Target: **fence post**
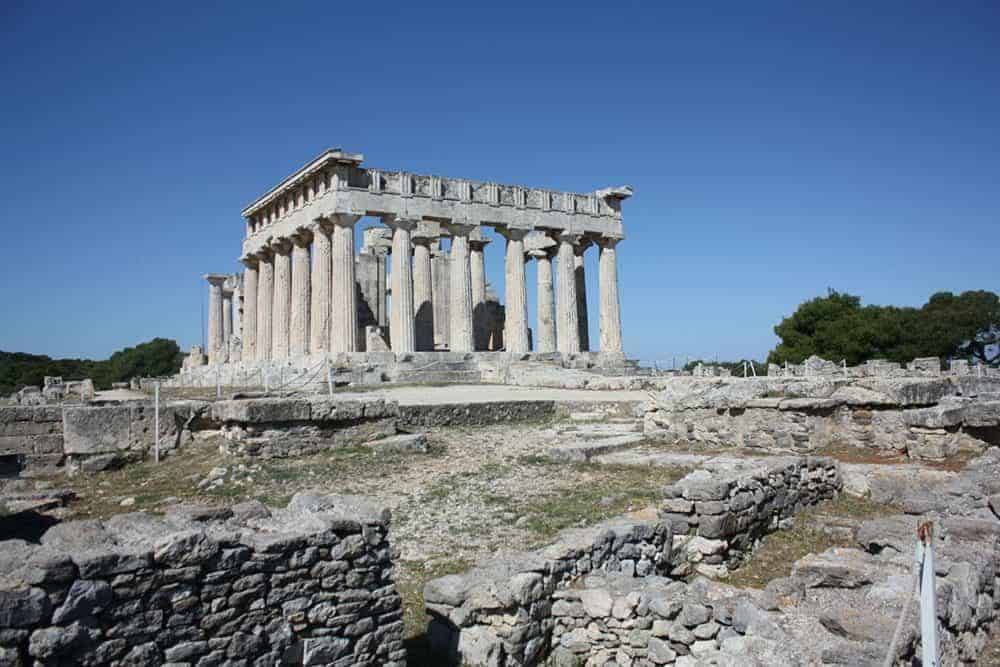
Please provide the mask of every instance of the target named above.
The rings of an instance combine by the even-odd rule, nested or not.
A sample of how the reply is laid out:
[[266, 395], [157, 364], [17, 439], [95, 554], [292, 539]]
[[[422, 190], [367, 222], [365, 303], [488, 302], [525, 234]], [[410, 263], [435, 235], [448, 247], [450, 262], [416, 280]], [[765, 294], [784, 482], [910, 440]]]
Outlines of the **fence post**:
[[160, 439], [159, 416], [160, 381], [157, 381], [154, 386], [154, 462], [159, 463], [160, 455], [160, 448], [159, 443]]
[[329, 362], [329, 359], [327, 359], [326, 364], [327, 377], [327, 381], [329, 393], [330, 398], [333, 398], [333, 383], [332, 368]]
[[755, 366], [752, 360], [749, 363], [749, 364], [753, 377], [757, 377]]
[[747, 364], [744, 360], [743, 365], [743, 376], [745, 379], [748, 375], [748, 371]]
[[933, 526], [932, 522], [925, 522], [918, 530], [918, 543], [917, 547], [918, 559], [922, 562], [920, 586], [920, 616], [922, 664], [926, 667], [939, 667], [937, 628], [935, 573], [933, 549]]

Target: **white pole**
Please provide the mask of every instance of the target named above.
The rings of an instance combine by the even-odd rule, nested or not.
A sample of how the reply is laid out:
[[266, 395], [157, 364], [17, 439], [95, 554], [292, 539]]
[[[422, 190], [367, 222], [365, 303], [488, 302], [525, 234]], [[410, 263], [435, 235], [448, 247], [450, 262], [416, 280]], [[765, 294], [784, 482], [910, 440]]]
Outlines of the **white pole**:
[[751, 371], [753, 375], [753, 377], [757, 377], [757, 376], [754, 364], [752, 360], [749, 362]]
[[747, 364], [744, 360], [743, 365], [743, 377], [746, 378], [748, 374], [748, 371]]
[[328, 387], [330, 398], [333, 398], [333, 382], [332, 369], [328, 359], [326, 363], [327, 379]]
[[929, 522], [921, 526], [927, 530], [922, 530], [919, 536], [917, 551], [922, 557], [922, 564], [920, 592], [922, 665], [926, 667], [940, 667], [938, 652], [935, 579], [933, 548], [933, 525]]
[[160, 448], [159, 445], [160, 436], [159, 419], [159, 405], [160, 383], [158, 380], [154, 386], [154, 459], [155, 463], [159, 463], [160, 458], [159, 453]]
[[216, 368], [216, 397], [217, 399], [221, 398], [221, 379], [220, 374], [221, 372], [218, 366]]

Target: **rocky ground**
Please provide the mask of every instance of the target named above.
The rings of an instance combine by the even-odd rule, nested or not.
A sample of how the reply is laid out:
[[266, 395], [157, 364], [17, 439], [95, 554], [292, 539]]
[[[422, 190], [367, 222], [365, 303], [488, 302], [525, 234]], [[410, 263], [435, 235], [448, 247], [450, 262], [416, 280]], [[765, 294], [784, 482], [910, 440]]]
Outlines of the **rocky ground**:
[[[295, 492], [362, 494], [378, 499], [392, 510], [391, 542], [399, 549], [399, 583], [406, 604], [409, 634], [418, 634], [425, 625], [421, 592], [425, 580], [464, 569], [479, 560], [544, 543], [562, 528], [589, 524], [628, 512], [649, 510], [661, 487], [683, 475], [687, 468], [644, 468], [551, 460], [542, 455], [551, 448], [571, 446], [578, 441], [573, 424], [434, 429], [427, 433], [427, 453], [393, 452], [377, 455], [371, 446], [354, 447], [297, 459], [241, 460], [220, 454], [218, 437], [203, 438], [159, 464], [148, 462], [90, 476], [44, 479], [20, 485], [27, 496], [58, 490], [62, 497], [73, 496], [63, 508], [46, 508], [58, 518], [101, 518], [132, 511], [164, 512], [173, 505], [192, 502], [229, 506], [247, 499], [283, 506]], [[17, 529], [8, 520], [6, 532]]]

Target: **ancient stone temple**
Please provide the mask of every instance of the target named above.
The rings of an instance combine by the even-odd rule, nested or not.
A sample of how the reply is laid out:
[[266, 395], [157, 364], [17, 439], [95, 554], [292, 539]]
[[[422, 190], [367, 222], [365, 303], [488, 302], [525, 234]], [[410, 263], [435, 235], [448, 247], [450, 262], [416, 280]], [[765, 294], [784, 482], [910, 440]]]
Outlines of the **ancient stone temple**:
[[[574, 354], [590, 351], [621, 358], [622, 345], [616, 246], [623, 238], [622, 201], [633, 194], [630, 187], [607, 188], [583, 194], [362, 167], [363, 155], [328, 149], [242, 210], [247, 228], [240, 259], [246, 268], [241, 276], [209, 274], [208, 363], [268, 361], [305, 356], [361, 352], [505, 351]], [[584, 254], [592, 247], [599, 255], [598, 307], [600, 330], [596, 337], [588, 331]], [[484, 247], [499, 236], [505, 242], [505, 278], [501, 302], [486, 283]], [[532, 328], [527, 303], [527, 266], [533, 259], [537, 264], [538, 308]], [[364, 217], [380, 219], [381, 225], [358, 231], [358, 223]], [[360, 253], [356, 253], [355, 236], [363, 233]]]

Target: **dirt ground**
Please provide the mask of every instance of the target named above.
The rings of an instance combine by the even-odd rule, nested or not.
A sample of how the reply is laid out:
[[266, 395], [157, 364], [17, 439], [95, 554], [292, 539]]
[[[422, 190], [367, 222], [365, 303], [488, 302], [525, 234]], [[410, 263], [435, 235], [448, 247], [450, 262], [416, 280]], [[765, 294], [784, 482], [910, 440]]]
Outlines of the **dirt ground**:
[[419, 635], [426, 627], [421, 591], [426, 580], [468, 568], [477, 561], [513, 550], [523, 550], [546, 544], [563, 528], [586, 525], [653, 505], [662, 487], [682, 476], [688, 469], [549, 462], [538, 454], [560, 437], [544, 425], [507, 425], [490, 427], [436, 429], [428, 432], [429, 453], [399, 453], [376, 456], [368, 446], [345, 448], [297, 459], [237, 460], [220, 454], [218, 437], [202, 439], [158, 465], [150, 461], [86, 477], [52, 479], [50, 484], [72, 490], [78, 498], [70, 503], [63, 518], [100, 518], [131, 511], [163, 512], [173, 504], [192, 501], [215, 505], [230, 505], [252, 498], [270, 505], [284, 505], [295, 492], [362, 494], [379, 499], [392, 511], [391, 540], [400, 551], [398, 581], [406, 609], [407, 635]]

